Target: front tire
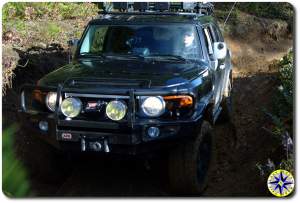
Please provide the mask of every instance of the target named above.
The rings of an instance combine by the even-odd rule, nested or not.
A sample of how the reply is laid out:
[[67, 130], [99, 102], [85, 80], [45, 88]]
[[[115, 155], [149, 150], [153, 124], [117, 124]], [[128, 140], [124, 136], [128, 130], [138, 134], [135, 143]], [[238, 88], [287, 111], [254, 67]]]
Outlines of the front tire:
[[201, 125], [201, 129], [197, 136], [193, 139], [183, 144], [169, 153], [169, 173], [170, 185], [173, 192], [180, 194], [195, 194], [193, 195], [201, 194], [206, 187], [207, 183], [208, 177], [213, 169], [212, 168], [214, 157], [214, 139], [213, 131], [209, 122], [203, 121]]

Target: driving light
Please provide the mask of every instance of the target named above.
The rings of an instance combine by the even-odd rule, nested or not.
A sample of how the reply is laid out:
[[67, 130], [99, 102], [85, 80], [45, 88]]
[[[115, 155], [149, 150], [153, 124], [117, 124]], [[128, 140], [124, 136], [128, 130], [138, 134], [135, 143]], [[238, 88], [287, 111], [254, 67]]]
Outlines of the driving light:
[[111, 120], [118, 121], [124, 118], [126, 114], [127, 108], [126, 104], [122, 101], [117, 100], [113, 100], [108, 103], [106, 107], [106, 114]]
[[48, 131], [48, 122], [46, 121], [41, 121], [40, 120], [39, 125], [40, 130], [44, 131]]
[[80, 99], [72, 97], [64, 99], [61, 105], [61, 110], [64, 115], [69, 118], [73, 118], [77, 116], [78, 116], [81, 111], [82, 107], [82, 103]]
[[163, 114], [165, 110], [165, 103], [162, 97], [156, 96], [158, 97], [153, 97], [153, 96], [145, 98], [141, 105], [141, 108], [144, 114], [150, 117], [157, 117]]
[[149, 128], [148, 129], [148, 135], [152, 138], [158, 137], [160, 133], [160, 132], [159, 128], [155, 127], [151, 127]]
[[45, 99], [46, 93], [44, 93], [41, 91], [36, 89], [36, 90], [33, 91], [33, 96], [34, 100], [39, 101], [37, 102], [43, 103], [43, 102]]
[[49, 110], [53, 112], [55, 111], [56, 102], [57, 98], [57, 93], [55, 92], [49, 92], [46, 97], [46, 105]]

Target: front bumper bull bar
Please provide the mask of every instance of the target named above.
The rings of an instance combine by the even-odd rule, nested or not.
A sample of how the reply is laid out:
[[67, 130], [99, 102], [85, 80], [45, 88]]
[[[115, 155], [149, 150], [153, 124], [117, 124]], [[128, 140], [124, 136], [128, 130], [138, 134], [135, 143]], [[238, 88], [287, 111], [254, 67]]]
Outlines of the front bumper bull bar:
[[[172, 143], [168, 141], [185, 136], [192, 136], [197, 128], [196, 128], [201, 120], [202, 116], [201, 112], [205, 109], [205, 104], [198, 105], [194, 114], [190, 119], [186, 120], [165, 121], [157, 119], [141, 119], [136, 117], [136, 97], [144, 95], [160, 95], [177, 94], [177, 88], [166, 90], [159, 89], [148, 91], [143, 88], [128, 89], [106, 87], [83, 89], [68, 87], [64, 84], [53, 87], [48, 87], [29, 85], [23, 85], [21, 92], [21, 107], [19, 111], [23, 126], [32, 129], [51, 144], [59, 148], [65, 148], [66, 143], [84, 151], [88, 148], [90, 142], [94, 143], [98, 142], [103, 145], [102, 151], [107, 152], [114, 152], [135, 154], [139, 151], [145, 151], [149, 145], [151, 150], [155, 150], [153, 143], [156, 143], [155, 146], [160, 146], [160, 143]], [[109, 94], [124, 95], [128, 96], [128, 104], [127, 123], [106, 122], [77, 120], [69, 120], [61, 119], [61, 113], [59, 110], [59, 101], [65, 92], [71, 93], [86, 94]], [[54, 113], [36, 111], [36, 110], [27, 108], [26, 100], [24, 91], [32, 92], [33, 90], [48, 91], [57, 91], [56, 109]], [[150, 138], [146, 133], [149, 126], [158, 127], [161, 131], [160, 137], [155, 138]], [[46, 132], [41, 131], [38, 126], [38, 122], [42, 120], [49, 122], [49, 130]], [[76, 129], [79, 125], [81, 129]], [[105, 147], [109, 145], [109, 150]], [[85, 130], [87, 129], [94, 129], [92, 130]]]

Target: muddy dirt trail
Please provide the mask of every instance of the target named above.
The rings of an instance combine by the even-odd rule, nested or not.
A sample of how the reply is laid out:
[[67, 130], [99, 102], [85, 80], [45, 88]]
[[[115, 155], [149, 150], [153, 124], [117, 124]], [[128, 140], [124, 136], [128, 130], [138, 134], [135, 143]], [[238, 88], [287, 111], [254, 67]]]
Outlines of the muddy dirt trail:
[[[265, 180], [261, 177], [256, 167], [256, 163], [265, 161], [271, 152], [271, 148], [272, 136], [262, 129], [267, 119], [261, 108], [270, 106], [276, 87], [276, 78], [274, 74], [260, 73], [249, 73], [245, 75], [236, 74], [234, 78], [234, 90], [233, 95], [235, 117], [232, 124], [228, 123], [214, 126], [217, 138], [217, 159], [213, 174], [210, 178], [208, 186], [203, 195], [208, 196], [262, 196], [269, 195], [266, 186]], [[166, 157], [155, 158], [151, 162], [147, 163], [141, 160], [119, 160], [93, 156], [93, 157], [84, 156], [73, 162], [70, 171], [67, 172], [65, 177], [60, 181], [52, 183], [42, 183], [38, 178], [32, 177], [33, 185], [36, 195], [47, 196], [157, 196], [167, 196], [171, 194], [168, 190], [168, 184], [166, 168]]]
[[[266, 179], [261, 177], [255, 165], [259, 162], [264, 162], [272, 152], [273, 137], [263, 128], [269, 121], [262, 109], [270, 107], [277, 88], [276, 69], [271, 65], [274, 59], [278, 59], [284, 55], [288, 48], [292, 47], [292, 40], [284, 38], [269, 41], [254, 35], [246, 39], [238, 40], [228, 37], [226, 40], [229, 45], [233, 55], [234, 77], [233, 99], [234, 117], [232, 123], [221, 124], [214, 126], [217, 139], [217, 151], [216, 162], [213, 175], [209, 179], [209, 183], [203, 195], [208, 196], [269, 196], [266, 185]], [[39, 171], [35, 171], [31, 176], [33, 196], [169, 196], [166, 166], [166, 156], [161, 156], [146, 163], [141, 160], [121, 160], [92, 156], [93, 157], [83, 156], [74, 161], [59, 181], [43, 182], [39, 177]], [[35, 144], [22, 132], [16, 135], [16, 148], [20, 158], [27, 161], [25, 165], [32, 167], [36, 165], [45, 165], [45, 170], [50, 170], [54, 167], [60, 166], [48, 164], [47, 154], [35, 153], [30, 149], [37, 148], [43, 148], [43, 145]], [[59, 51], [55, 52], [51, 51], [52, 57], [47, 51], [39, 50], [33, 50], [30, 57], [35, 59], [35, 67], [47, 67], [55, 61], [56, 66], [67, 62], [61, 59], [67, 56]], [[16, 98], [17, 91], [9, 91], [3, 98], [3, 107], [4, 127], [15, 120]], [[25, 82], [31, 81], [27, 70], [21, 69], [14, 83], [15, 88]], [[29, 161], [34, 157], [40, 156], [40, 162]], [[39, 78], [45, 73], [41, 72], [34, 78]]]
[[[213, 175], [210, 177], [209, 184], [204, 193], [203, 196], [268, 196], [266, 181], [259, 173], [256, 164], [260, 162], [264, 162], [272, 152], [272, 144], [273, 138], [268, 132], [264, 130], [264, 125], [269, 122], [262, 108], [268, 108], [272, 103], [272, 98], [275, 94], [277, 81], [276, 70], [273, 70], [271, 64], [274, 59], [282, 56], [287, 50], [279, 50], [273, 58], [266, 58], [255, 53], [256, 58], [255, 63], [248, 63], [248, 68], [243, 69], [239, 66], [235, 66], [234, 73], [233, 104], [234, 108], [234, 118], [233, 122], [215, 126], [215, 130], [217, 138], [217, 158]], [[158, 196], [169, 196], [166, 166], [166, 156], [156, 158], [147, 163], [141, 160], [125, 160], [107, 159], [94, 156], [90, 157], [84, 156], [73, 162], [63, 178], [56, 182], [48, 183], [44, 183], [39, 180], [38, 176], [32, 176], [34, 195], [43, 196]], [[245, 55], [239, 56], [237, 53], [232, 63], [240, 63], [241, 59]], [[263, 64], [258, 68], [254, 69], [254, 65], [259, 63]], [[240, 46], [232, 42], [230, 46]], [[236, 52], [236, 47], [233, 47], [231, 51]]]

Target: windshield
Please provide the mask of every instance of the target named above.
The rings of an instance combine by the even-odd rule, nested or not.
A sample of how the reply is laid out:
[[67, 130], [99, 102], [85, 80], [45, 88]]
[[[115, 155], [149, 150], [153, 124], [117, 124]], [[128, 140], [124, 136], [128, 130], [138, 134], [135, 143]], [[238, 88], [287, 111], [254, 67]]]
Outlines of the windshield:
[[84, 37], [80, 50], [80, 56], [97, 55], [130, 55], [146, 57], [162, 57], [173, 56], [180, 57], [184, 59], [197, 59], [201, 58], [201, 53], [198, 36], [194, 25], [124, 25], [120, 26], [110, 25], [91, 25]]

